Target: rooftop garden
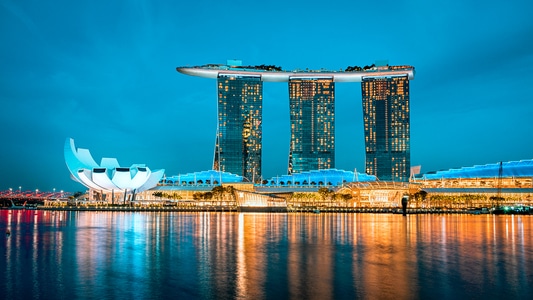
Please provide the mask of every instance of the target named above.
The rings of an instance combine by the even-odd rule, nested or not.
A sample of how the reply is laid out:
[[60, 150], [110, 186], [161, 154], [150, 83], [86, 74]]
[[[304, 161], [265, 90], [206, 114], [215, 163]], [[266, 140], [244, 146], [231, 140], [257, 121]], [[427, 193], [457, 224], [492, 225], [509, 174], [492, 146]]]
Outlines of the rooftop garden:
[[262, 70], [269, 71], [282, 71], [282, 68], [274, 65], [267, 65], [261, 64], [263, 65], [253, 66], [235, 66], [235, 68], [252, 69]]
[[[369, 65], [365, 65], [364, 67], [356, 66], [350, 66], [346, 67], [344, 71], [341, 68], [339, 71], [335, 71], [323, 69], [317, 70], [311, 70], [307, 69], [303, 70], [298, 69], [291, 71], [294, 72], [333, 72], [355, 72], [372, 71], [395, 70], [401, 70], [412, 69], [413, 67], [405, 65], [399, 66], [391, 66], [387, 65], [381, 66], [377, 66], [374, 64]], [[281, 72], [285, 71], [280, 67], [275, 65], [250, 65], [246, 66], [236, 65], [210, 64], [200, 66], [200, 68], [228, 69], [251, 70], [257, 70], [268, 71]]]

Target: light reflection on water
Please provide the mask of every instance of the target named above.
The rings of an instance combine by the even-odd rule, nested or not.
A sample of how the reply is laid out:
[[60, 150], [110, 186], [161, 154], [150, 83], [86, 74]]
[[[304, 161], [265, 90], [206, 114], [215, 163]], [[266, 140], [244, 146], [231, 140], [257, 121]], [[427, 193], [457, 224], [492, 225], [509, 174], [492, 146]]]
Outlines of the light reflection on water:
[[7, 299], [48, 298], [65, 299], [124, 298], [147, 299], [173, 298], [178, 299], [272, 299], [428, 299], [533, 298], [533, 216], [447, 215], [350, 214], [182, 213], [80, 212], [0, 210], [0, 233], [10, 229], [11, 234], [0, 240], [0, 289]]

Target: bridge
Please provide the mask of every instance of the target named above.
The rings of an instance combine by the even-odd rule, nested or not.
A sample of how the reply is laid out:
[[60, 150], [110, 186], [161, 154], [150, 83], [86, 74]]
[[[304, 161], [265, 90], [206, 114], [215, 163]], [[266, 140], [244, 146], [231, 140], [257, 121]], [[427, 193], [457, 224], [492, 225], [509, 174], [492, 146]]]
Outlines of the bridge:
[[24, 202], [33, 204], [38, 203], [42, 203], [46, 200], [51, 200], [68, 199], [73, 193], [62, 191], [41, 191], [37, 190], [33, 191], [29, 190], [25, 191], [18, 190], [14, 191], [10, 189], [0, 191], [0, 207], [9, 207], [12, 205], [11, 201], [17, 205], [22, 205]]

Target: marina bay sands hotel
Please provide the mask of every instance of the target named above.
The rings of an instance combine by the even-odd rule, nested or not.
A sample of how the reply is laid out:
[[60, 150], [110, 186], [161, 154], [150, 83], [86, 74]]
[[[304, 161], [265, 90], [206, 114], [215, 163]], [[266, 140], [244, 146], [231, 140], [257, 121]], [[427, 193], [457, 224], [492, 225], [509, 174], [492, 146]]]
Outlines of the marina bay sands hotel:
[[178, 72], [188, 75], [217, 79], [218, 89], [218, 124], [213, 169], [240, 175], [255, 183], [261, 181], [262, 147], [262, 104], [263, 82], [288, 82], [289, 94], [291, 136], [288, 163], [288, 174], [324, 169], [335, 168], [335, 84], [345, 82], [361, 82], [365, 145], [365, 172], [383, 181], [408, 181], [410, 174], [410, 126], [409, 81], [414, 79], [414, 66], [390, 66], [384, 61], [366, 67], [351, 66], [342, 71], [319, 70], [315, 71], [284, 71], [279, 67], [267, 65], [253, 66], [244, 66], [240, 60], [228, 60], [226, 65], [213, 64], [191, 67], [176, 67]]

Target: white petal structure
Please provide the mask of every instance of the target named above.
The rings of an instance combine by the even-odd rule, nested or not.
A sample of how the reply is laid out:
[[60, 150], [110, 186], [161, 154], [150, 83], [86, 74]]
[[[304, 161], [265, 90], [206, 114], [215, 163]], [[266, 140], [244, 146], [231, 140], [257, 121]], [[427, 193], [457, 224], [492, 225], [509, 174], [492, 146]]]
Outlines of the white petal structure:
[[75, 148], [74, 139], [68, 138], [65, 143], [64, 151], [65, 161], [73, 179], [90, 189], [108, 192], [121, 190], [141, 192], [155, 187], [164, 175], [164, 169], [152, 171], [144, 165], [140, 164], [135, 164], [130, 167], [120, 167], [117, 158], [102, 158], [100, 166], [97, 164], [87, 149]]

